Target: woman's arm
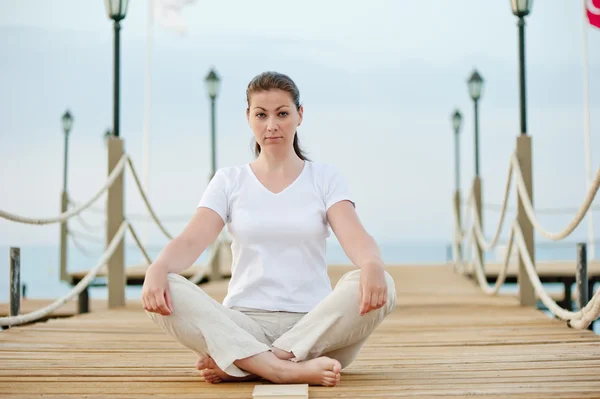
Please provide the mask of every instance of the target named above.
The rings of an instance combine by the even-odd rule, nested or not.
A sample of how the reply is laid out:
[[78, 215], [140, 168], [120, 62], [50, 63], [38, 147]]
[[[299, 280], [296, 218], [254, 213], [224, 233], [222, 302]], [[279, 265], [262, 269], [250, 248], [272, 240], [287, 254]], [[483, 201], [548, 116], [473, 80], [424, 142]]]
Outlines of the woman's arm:
[[203, 207], [199, 207], [190, 221], [181, 233], [166, 245], [157, 258], [152, 264], [150, 268], [154, 270], [160, 270], [169, 273], [179, 273], [190, 267], [193, 263], [216, 238], [225, 225], [220, 215], [211, 209]]
[[352, 263], [362, 269], [366, 267], [384, 267], [379, 248], [373, 238], [369, 235], [360, 221], [354, 207], [350, 201], [341, 201], [331, 206], [327, 213], [327, 217], [334, 233]]
[[360, 314], [364, 315], [370, 311], [381, 307], [387, 302], [387, 284], [385, 279], [384, 264], [378, 247], [374, 239], [368, 234], [360, 221], [352, 203], [345, 200], [337, 203], [330, 207], [327, 213], [328, 221], [346, 254], [353, 263], [361, 269], [360, 290]]

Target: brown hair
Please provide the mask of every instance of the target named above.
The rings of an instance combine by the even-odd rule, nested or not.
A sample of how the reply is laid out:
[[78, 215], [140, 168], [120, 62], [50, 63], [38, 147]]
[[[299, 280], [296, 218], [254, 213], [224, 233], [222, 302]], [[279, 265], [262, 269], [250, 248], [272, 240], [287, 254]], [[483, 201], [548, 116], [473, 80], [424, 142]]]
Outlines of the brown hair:
[[[300, 107], [299, 91], [297, 86], [289, 76], [281, 73], [267, 71], [269, 72], [264, 72], [254, 77], [249, 84], [246, 93], [248, 108], [250, 107], [250, 97], [253, 93], [275, 89], [286, 91], [291, 97], [298, 111]], [[299, 141], [297, 131], [294, 136], [293, 147], [296, 154], [299, 158], [306, 161], [308, 159], [299, 145]], [[255, 140], [254, 147], [255, 156], [258, 157], [261, 151], [260, 145]]]

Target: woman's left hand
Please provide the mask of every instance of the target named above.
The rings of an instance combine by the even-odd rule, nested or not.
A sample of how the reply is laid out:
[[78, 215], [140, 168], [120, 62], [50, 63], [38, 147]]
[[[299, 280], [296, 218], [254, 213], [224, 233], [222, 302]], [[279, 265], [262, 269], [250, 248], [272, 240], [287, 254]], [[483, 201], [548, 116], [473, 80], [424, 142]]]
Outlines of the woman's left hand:
[[385, 277], [384, 268], [381, 266], [366, 266], [361, 269], [360, 284], [360, 316], [364, 315], [370, 311], [381, 308], [387, 302], [387, 285]]

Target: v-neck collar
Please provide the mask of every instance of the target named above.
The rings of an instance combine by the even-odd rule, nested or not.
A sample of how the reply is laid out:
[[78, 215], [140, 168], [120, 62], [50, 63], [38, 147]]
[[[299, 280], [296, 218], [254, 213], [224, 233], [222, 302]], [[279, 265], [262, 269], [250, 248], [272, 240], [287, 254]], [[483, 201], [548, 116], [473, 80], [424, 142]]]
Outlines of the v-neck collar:
[[279, 192], [274, 192], [267, 188], [258, 178], [255, 174], [250, 165], [250, 163], [246, 164], [248, 171], [258, 185], [264, 190], [268, 193], [275, 196], [279, 196], [293, 187], [301, 178], [304, 174], [307, 167], [308, 161], [304, 161], [303, 167], [298, 176], [288, 185]]

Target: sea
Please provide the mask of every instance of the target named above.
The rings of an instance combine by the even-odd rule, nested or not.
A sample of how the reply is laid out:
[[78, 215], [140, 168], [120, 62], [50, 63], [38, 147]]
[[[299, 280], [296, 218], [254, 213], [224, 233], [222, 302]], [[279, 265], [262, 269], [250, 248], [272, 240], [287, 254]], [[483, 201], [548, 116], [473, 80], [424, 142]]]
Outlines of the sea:
[[[55, 299], [68, 293], [73, 287], [59, 280], [59, 247], [55, 245], [20, 246], [21, 262], [21, 281], [27, 298], [46, 299]], [[394, 242], [392, 243], [379, 243], [384, 262], [392, 267], [402, 267], [402, 265], [427, 265], [445, 263], [451, 259], [450, 243], [440, 242]], [[86, 251], [71, 244], [68, 249], [68, 271], [88, 270], [95, 266], [102, 253], [102, 248], [92, 251]], [[536, 249], [536, 260], [576, 260], [576, 244], [558, 243], [560, 245], [539, 245]], [[9, 247], [0, 245], [0, 302], [9, 302]], [[337, 242], [328, 242], [327, 255], [327, 264], [352, 264]], [[134, 245], [126, 244], [126, 265], [136, 265], [144, 263], [141, 253]], [[107, 298], [107, 291], [104, 286], [90, 287], [90, 298], [103, 299]], [[142, 286], [127, 286], [126, 297], [132, 299], [140, 299]], [[563, 288], [561, 284], [545, 284], [548, 292], [562, 292]], [[153, 260], [162, 249], [160, 246], [149, 246], [149, 255]], [[501, 291], [516, 292], [518, 287], [514, 284], [505, 284]], [[489, 252], [486, 256], [486, 261], [499, 262], [500, 256]], [[197, 263], [205, 263], [208, 256], [208, 250], [198, 258]], [[595, 322], [594, 331], [600, 335], [600, 322]], [[595, 251], [600, 254], [600, 245], [596, 244]], [[599, 289], [600, 284], [596, 284], [595, 290]], [[547, 316], [552, 316], [546, 311]]]

